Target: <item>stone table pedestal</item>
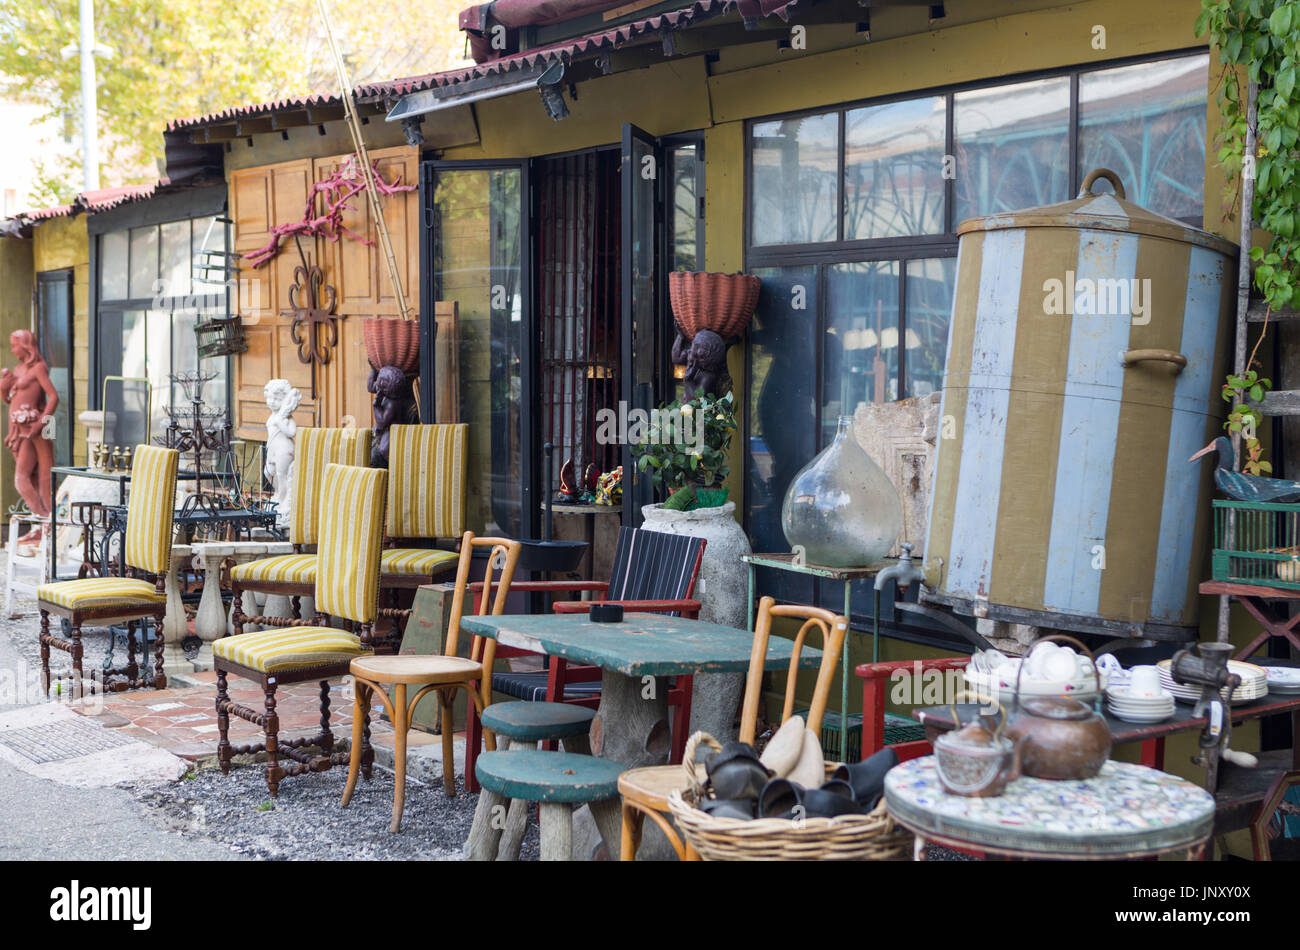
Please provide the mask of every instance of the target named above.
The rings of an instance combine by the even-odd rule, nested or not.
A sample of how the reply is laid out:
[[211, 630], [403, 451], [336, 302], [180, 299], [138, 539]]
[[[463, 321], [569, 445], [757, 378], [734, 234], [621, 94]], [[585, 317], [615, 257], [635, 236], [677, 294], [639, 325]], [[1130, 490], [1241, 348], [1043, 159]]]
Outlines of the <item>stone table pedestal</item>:
[[[191, 545], [194, 569], [205, 571], [205, 578], [195, 622], [195, 634], [203, 641], [193, 664], [197, 669], [208, 670], [213, 668], [212, 645], [214, 641], [234, 632], [230, 617], [231, 610], [225, 607], [222, 599], [221, 568], [226, 561], [243, 563], [270, 556], [292, 553], [292, 544], [288, 542], [264, 541], [236, 541], [232, 542], [202, 542]], [[243, 591], [243, 609], [247, 615], [259, 615], [252, 591]], [[266, 612], [268, 616], [289, 616], [286, 597], [283, 613]], [[245, 633], [259, 628], [246, 626]], [[268, 597], [268, 607], [274, 606]]]
[[173, 543], [169, 571], [164, 583], [166, 598], [166, 613], [164, 617], [162, 632], [164, 639], [164, 673], [169, 679], [175, 674], [190, 674], [196, 671], [195, 664], [185, 656], [181, 643], [189, 632], [180, 589], [180, 569], [191, 557], [191, 546]]

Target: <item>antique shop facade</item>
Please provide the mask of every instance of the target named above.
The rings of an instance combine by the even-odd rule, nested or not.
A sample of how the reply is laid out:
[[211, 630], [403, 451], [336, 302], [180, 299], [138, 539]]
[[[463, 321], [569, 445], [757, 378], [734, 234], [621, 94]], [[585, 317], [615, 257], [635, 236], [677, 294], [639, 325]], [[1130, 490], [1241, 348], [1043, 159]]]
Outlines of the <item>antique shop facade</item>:
[[[1214, 155], [1216, 67], [1192, 34], [1196, 0], [1056, 2], [825, 3], [762, 8], [748, 31], [730, 4], [703, 0], [589, 12], [568, 21], [506, 24], [504, 50], [491, 50], [494, 22], [462, 16], [483, 61], [470, 69], [359, 88], [366, 138], [387, 179], [419, 183], [419, 191], [384, 199], [405, 290], [422, 319], [421, 403], [426, 420], [458, 418], [471, 424], [471, 528], [536, 537], [543, 491], [542, 445], [556, 445], [555, 472], [566, 458], [605, 470], [630, 461], [620, 447], [596, 444], [595, 413], [604, 407], [656, 405], [676, 393], [665, 274], [680, 269], [755, 273], [764, 279], [760, 304], [744, 343], [729, 350], [728, 365], [742, 409], [728, 486], [755, 550], [786, 550], [778, 510], [791, 475], [831, 440], [839, 414], [935, 392], [942, 384], [959, 221], [973, 215], [1068, 200], [1090, 167], [1114, 168], [1137, 204], [1228, 235]], [[328, 365], [302, 361], [289, 335], [287, 291], [303, 258], [292, 242], [257, 276], [259, 304], [239, 300], [248, 350], [232, 359], [231, 401], [239, 435], [261, 438], [263, 382], [284, 376], [304, 391], [300, 421], [334, 425], [369, 416], [359, 316], [398, 314], [378, 249], [345, 238], [303, 242], [337, 292], [340, 338]], [[170, 124], [167, 137], [225, 163], [234, 249], [245, 252], [264, 246], [272, 226], [298, 220], [308, 192], [351, 148], [337, 99], [276, 102]], [[790, 598], [840, 604], [841, 591], [765, 578], [763, 586]], [[901, 438], [885, 467], [900, 484], [926, 448]], [[625, 491], [624, 523], [634, 523], [647, 488]], [[347, 227], [374, 237], [363, 200], [357, 201]], [[870, 617], [865, 591], [853, 612]]]

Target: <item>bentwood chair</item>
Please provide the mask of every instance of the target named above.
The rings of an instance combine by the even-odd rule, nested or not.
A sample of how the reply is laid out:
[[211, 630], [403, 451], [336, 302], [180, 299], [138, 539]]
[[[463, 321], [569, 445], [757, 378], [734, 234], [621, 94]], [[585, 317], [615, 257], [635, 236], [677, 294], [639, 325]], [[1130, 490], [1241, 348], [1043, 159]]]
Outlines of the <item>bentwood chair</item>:
[[[455, 796], [453, 703], [458, 690], [464, 689], [479, 712], [491, 696], [485, 671], [492, 668], [497, 641], [477, 636], [472, 639], [469, 659], [458, 656], [460, 630], [474, 550], [488, 549], [488, 558], [475, 613], [503, 614], [521, 548], [517, 541], [491, 537], [477, 537], [467, 531], [462, 539], [443, 655], [412, 654], [358, 657], [350, 663], [354, 681], [353, 741], [347, 782], [340, 804], [347, 807], [353, 794], [359, 771], [363, 768], [368, 744], [368, 721], [371, 694], [378, 696], [395, 728], [395, 797], [389, 831], [398, 832], [404, 807], [407, 735], [415, 708], [426, 695], [435, 692], [441, 708], [444, 789], [449, 798]], [[494, 736], [487, 734], [489, 749], [495, 748]], [[493, 593], [493, 571], [497, 572], [495, 597]], [[392, 701], [386, 693], [388, 686], [394, 687]], [[408, 703], [408, 687], [417, 689]]]
[[[378, 612], [378, 581], [387, 472], [383, 470], [331, 464], [325, 467], [319, 490], [322, 501], [314, 596], [317, 611], [312, 621], [283, 618], [262, 618], [275, 628], [220, 638], [212, 645], [217, 676], [218, 758], [223, 773], [228, 773], [234, 754], [267, 752], [266, 779], [271, 796], [276, 797], [280, 782], [285, 776], [325, 770], [347, 760], [347, 754], [333, 752], [334, 739], [329, 723], [330, 679], [346, 676], [353, 658], [370, 653], [373, 628]], [[317, 680], [320, 686], [320, 734], [280, 742], [276, 695], [278, 685]], [[234, 702], [227, 691], [230, 673], [260, 683], [265, 696], [264, 711], [257, 711]], [[230, 714], [264, 728], [264, 742], [233, 748], [228, 735]], [[348, 630], [325, 625], [328, 617], [347, 622]], [[369, 777], [373, 759], [372, 751], [363, 765]], [[280, 755], [290, 760], [281, 765]]]
[[372, 434], [370, 429], [300, 427], [295, 438], [295, 455], [289, 530], [289, 540], [293, 545], [294, 553], [262, 558], [235, 566], [230, 573], [233, 602], [231, 622], [236, 633], [242, 633], [245, 624], [272, 626], [266, 617], [244, 615], [241, 594], [245, 590], [291, 597], [293, 619], [301, 619], [300, 598], [313, 595], [317, 574], [317, 554], [308, 550], [319, 541], [322, 500], [328, 506], [335, 502], [322, 494], [322, 481], [325, 468], [330, 464], [364, 467], [368, 465]]
[[[41, 585], [36, 592], [41, 617], [39, 633], [43, 690], [48, 697], [51, 678], [49, 662], [51, 647], [71, 653], [73, 697], [84, 692], [81, 629], [84, 622], [108, 623], [127, 622], [127, 663], [124, 668], [107, 671], [106, 675], [125, 675], [127, 689], [148, 686], [165, 689], [163, 622], [166, 610], [165, 579], [170, 567], [175, 496], [179, 458], [177, 450], [139, 444], [134, 453], [122, 557], [130, 577], [90, 577]], [[147, 617], [154, 620], [155, 655], [152, 673], [141, 670], [135, 659], [134, 633]], [[51, 614], [69, 620], [71, 640], [50, 633]], [[153, 582], [143, 578], [152, 574]]]
[[[459, 559], [454, 548], [465, 529], [468, 425], [460, 423], [429, 425], [393, 425], [389, 431], [389, 473], [387, 533], [381, 563], [380, 592], [389, 592], [391, 616], [403, 619], [410, 611], [397, 609], [400, 590], [412, 590], [453, 572]], [[415, 541], [425, 542], [427, 546], [401, 546]]]
[[[801, 605], [776, 605], [772, 597], [764, 597], [760, 602], [744, 696], [739, 737], [741, 742], [754, 743], [760, 704], [763, 698], [763, 675], [773, 617], [790, 618], [803, 621], [794, 640], [785, 686], [784, 699], [780, 722], [784, 723], [792, 714], [795, 701], [799, 657], [810, 630], [817, 629], [823, 638], [822, 657], [806, 722], [807, 729], [819, 733], [848, 629], [848, 619], [824, 609]], [[633, 769], [625, 772], [618, 779], [618, 789], [622, 796], [622, 840], [620, 854], [621, 860], [634, 860], [641, 838], [644, 819], [648, 815], [664, 833], [680, 859], [695, 859], [669, 821], [668, 796], [672, 790], [685, 788], [685, 781], [680, 764]]]

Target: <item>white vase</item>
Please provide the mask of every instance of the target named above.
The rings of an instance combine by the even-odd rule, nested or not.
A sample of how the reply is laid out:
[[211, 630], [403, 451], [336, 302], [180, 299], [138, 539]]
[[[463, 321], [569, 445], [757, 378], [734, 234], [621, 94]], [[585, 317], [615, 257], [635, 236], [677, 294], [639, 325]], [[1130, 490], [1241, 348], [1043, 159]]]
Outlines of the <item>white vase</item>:
[[700, 619], [743, 629], [746, 625], [747, 609], [747, 570], [741, 556], [752, 551], [747, 537], [734, 517], [735, 503], [729, 500], [721, 506], [684, 511], [665, 509], [659, 504], [643, 506], [644, 528], [652, 531], [703, 538], [707, 542], [694, 597], [702, 603]]
[[[734, 517], [735, 503], [728, 501], [721, 506], [684, 511], [668, 510], [657, 504], [642, 506], [645, 530], [704, 538], [706, 543], [694, 598], [701, 602], [700, 619], [744, 630], [747, 622], [748, 572], [741, 556], [752, 552], [748, 538]], [[695, 675], [690, 729], [706, 731], [724, 743], [735, 738], [734, 720], [744, 685], [744, 673], [707, 673]]]

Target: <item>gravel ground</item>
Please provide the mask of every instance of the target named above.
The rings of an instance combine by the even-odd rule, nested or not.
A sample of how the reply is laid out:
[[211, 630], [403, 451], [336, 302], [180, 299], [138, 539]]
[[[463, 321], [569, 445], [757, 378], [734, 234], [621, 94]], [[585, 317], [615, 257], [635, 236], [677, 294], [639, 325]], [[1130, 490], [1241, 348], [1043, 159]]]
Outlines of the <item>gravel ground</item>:
[[[134, 788], [133, 793], [156, 823], [187, 835], [199, 835], [222, 842], [237, 854], [260, 859], [341, 860], [461, 860], [461, 848], [469, 832], [478, 795], [467, 795], [459, 778], [457, 796], [449, 801], [440, 786], [418, 785], [408, 780], [401, 832], [392, 835], [388, 830], [394, 789], [393, 775], [378, 766], [370, 783], [361, 780], [347, 809], [339, 806], [347, 771], [337, 767], [329, 772], [285, 778], [276, 799], [269, 798], [261, 765], [251, 764], [222, 775], [218, 769], [203, 769], [178, 782]], [[537, 860], [539, 848], [537, 825], [531, 821], [521, 859]]]

